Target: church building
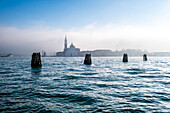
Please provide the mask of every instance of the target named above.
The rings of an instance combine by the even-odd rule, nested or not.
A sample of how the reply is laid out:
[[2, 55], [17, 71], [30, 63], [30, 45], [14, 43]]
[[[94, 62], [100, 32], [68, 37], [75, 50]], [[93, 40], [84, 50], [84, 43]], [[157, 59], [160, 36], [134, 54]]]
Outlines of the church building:
[[75, 47], [72, 42], [69, 48], [67, 48], [67, 38], [65, 35], [64, 49], [64, 51], [62, 52], [57, 52], [56, 56], [70, 57], [76, 57], [80, 55], [80, 49], [79, 48], [75, 48]]

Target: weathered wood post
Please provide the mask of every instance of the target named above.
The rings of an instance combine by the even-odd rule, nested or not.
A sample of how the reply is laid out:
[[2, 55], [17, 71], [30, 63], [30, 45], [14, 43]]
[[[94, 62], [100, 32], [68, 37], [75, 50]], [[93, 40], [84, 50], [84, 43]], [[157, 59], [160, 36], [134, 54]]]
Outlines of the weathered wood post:
[[34, 53], [32, 54], [31, 67], [41, 67], [42, 65], [41, 61], [41, 57], [40, 52], [38, 53]]
[[85, 57], [84, 64], [87, 65], [91, 65], [92, 63], [91, 58], [91, 54], [86, 54]]
[[143, 56], [143, 61], [147, 61], [147, 55], [145, 53]]
[[128, 62], [128, 56], [129, 55], [125, 54], [123, 56], [123, 62]]

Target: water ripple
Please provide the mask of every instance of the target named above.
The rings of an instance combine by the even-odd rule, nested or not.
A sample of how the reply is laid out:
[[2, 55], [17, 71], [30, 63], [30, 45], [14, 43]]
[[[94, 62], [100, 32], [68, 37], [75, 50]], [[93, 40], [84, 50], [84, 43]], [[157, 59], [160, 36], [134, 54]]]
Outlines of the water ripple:
[[24, 57], [15, 57], [11, 58], [0, 58], [0, 112], [4, 113], [7, 112], [126, 112], [130, 113], [133, 112], [141, 113], [144, 112], [170, 112], [170, 65], [170, 58], [150, 58], [150, 61], [144, 62], [139, 58], [129, 58], [129, 63], [122, 63], [122, 58], [118, 57], [110, 58], [98, 58], [96, 57], [92, 58], [93, 62], [92, 66], [83, 65], [84, 58], [42, 58], [42, 62], [43, 64], [42, 68], [30, 68], [30, 58]]

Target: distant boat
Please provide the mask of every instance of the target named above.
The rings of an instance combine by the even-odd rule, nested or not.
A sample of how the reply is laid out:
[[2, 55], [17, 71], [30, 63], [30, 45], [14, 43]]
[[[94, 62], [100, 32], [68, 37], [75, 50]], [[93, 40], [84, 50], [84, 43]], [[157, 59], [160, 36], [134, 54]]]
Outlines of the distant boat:
[[2, 57], [13, 57], [15, 55], [11, 54], [7, 54], [9, 55], [1, 56]]
[[8, 54], [7, 57], [13, 57], [13, 54]]

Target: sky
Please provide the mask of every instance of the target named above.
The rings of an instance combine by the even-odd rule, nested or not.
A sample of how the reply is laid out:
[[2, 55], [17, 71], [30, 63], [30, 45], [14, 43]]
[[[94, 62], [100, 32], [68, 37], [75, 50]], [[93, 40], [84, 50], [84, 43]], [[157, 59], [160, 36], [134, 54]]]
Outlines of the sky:
[[170, 1], [168, 0], [0, 0], [0, 54], [8, 53], [21, 54], [30, 54], [33, 52], [43, 51], [47, 51], [47, 53], [53, 53], [58, 51], [62, 51], [64, 47], [64, 38], [66, 34], [68, 41], [68, 46], [73, 42], [75, 46], [83, 50], [108, 49], [114, 50], [129, 49], [137, 49], [146, 50], [150, 52], [170, 52]]

